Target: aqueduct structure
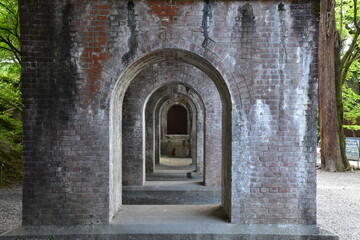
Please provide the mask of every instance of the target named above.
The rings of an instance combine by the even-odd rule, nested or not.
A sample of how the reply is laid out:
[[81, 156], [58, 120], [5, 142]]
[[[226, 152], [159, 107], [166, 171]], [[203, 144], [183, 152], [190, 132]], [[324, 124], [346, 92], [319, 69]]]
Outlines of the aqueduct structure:
[[[109, 229], [114, 229], [117, 220], [132, 217], [121, 215], [129, 205], [143, 201], [151, 210], [151, 204], [142, 193], [157, 181], [148, 181], [158, 173], [163, 156], [189, 161], [190, 173], [181, 182], [186, 182], [196, 194], [181, 204], [208, 204], [206, 194], [210, 193], [223, 217], [218, 220], [227, 228], [241, 229], [245, 226], [254, 226], [258, 234], [266, 234], [265, 225], [284, 230], [273, 234], [278, 240], [290, 233], [297, 236], [316, 236], [320, 234], [316, 227], [316, 143], [318, 14], [319, 1], [299, 0], [214, 1], [174, 0], [81, 0], [27, 0], [20, 3], [22, 54], [22, 76], [24, 135], [23, 235], [30, 235], [26, 228], [41, 226], [78, 226]], [[180, 204], [173, 199], [182, 201], [181, 196], [173, 197], [176, 192], [171, 192], [165, 204]], [[114, 239], [122, 230], [104, 230], [108, 239]], [[143, 239], [147, 232], [137, 235], [135, 229], [131, 239]], [[188, 230], [189, 239], [195, 239], [197, 231]], [[86, 232], [87, 239], [100, 239], [91, 234]], [[141, 195], [131, 197], [131, 190]], [[67, 239], [62, 232], [57, 239]], [[169, 224], [168, 237], [173, 233]], [[313, 229], [304, 232], [293, 229]], [[248, 229], [243, 233], [251, 234]]]

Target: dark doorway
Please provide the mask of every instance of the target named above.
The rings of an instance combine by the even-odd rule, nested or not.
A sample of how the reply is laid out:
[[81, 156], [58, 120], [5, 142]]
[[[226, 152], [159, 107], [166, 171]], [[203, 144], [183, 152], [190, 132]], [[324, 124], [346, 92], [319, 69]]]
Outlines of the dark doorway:
[[183, 106], [179, 105], [175, 105], [169, 108], [167, 115], [167, 134], [174, 134], [185, 135], [188, 133], [187, 124], [188, 126], [187, 119], [187, 112], [185, 108]]

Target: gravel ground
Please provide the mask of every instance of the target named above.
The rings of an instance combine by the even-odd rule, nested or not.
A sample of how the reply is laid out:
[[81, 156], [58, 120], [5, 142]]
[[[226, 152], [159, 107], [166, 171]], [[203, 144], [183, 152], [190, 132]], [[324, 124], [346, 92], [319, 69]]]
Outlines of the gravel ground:
[[[360, 171], [356, 171], [355, 173], [328, 173], [318, 171], [318, 184], [317, 207], [318, 225], [323, 228], [339, 235], [342, 240], [360, 240]], [[21, 187], [12, 187], [10, 188], [0, 188], [0, 233], [10, 229], [20, 224], [21, 214]]]
[[20, 224], [21, 219], [21, 215], [22, 205], [21, 206], [22, 198], [22, 188], [20, 187], [11, 187], [9, 188], [0, 188], [0, 233], [4, 232], [13, 228]]
[[323, 228], [339, 235], [341, 240], [360, 240], [360, 171], [356, 171], [355, 173], [330, 173], [318, 171], [317, 216], [319, 226]]

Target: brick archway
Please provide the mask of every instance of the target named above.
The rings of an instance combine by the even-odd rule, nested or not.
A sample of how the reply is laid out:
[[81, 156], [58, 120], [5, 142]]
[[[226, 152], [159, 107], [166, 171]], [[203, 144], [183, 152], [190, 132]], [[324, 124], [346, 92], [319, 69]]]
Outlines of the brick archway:
[[[125, 93], [133, 79], [146, 68], [162, 61], [175, 61], [189, 64], [199, 69], [213, 81], [220, 93], [226, 115], [221, 122], [224, 129], [221, 134], [227, 145], [223, 150], [224, 208], [234, 223], [264, 224], [314, 224], [316, 220], [316, 172], [313, 167], [315, 163], [317, 75], [317, 35], [318, 25], [316, 18], [317, 1], [285, 1], [281, 4], [277, 1], [188, 1], [178, 9], [179, 16], [170, 19], [171, 25], [165, 25], [160, 16], [151, 11], [150, 1], [102, 1], [98, 0], [68, 1], [55, 1], [45, 0], [35, 4], [31, 1], [20, 1], [22, 48], [22, 78], [24, 129], [24, 190], [23, 225], [62, 224], [107, 224], [121, 205], [122, 133], [121, 126], [122, 120], [121, 110]], [[165, 1], [160, 1], [167, 7], [178, 1]]]
[[[192, 154], [193, 164], [196, 164], [198, 172], [203, 172], [204, 153], [203, 149], [204, 143], [205, 106], [199, 94], [195, 92], [192, 88], [182, 83], [175, 82], [173, 83], [169, 83], [164, 85], [155, 91], [148, 100], [145, 107], [145, 129], [146, 127], [145, 145], [147, 157], [146, 158], [146, 164], [151, 166], [148, 168], [152, 169], [154, 164], [159, 162], [160, 157], [159, 152], [160, 152], [159, 139], [161, 138], [159, 133], [160, 113], [164, 104], [169, 104], [174, 101], [179, 101], [179, 99], [183, 99], [189, 104], [192, 111], [192, 131], [191, 135], [193, 136], [192, 145]], [[178, 91], [173, 90], [178, 86], [182, 86], [189, 89], [188, 95]]]
[[[143, 121], [141, 118], [145, 104], [154, 94], [158, 94], [156, 91], [166, 85], [180, 83], [187, 86], [186, 89], [194, 89], [199, 94], [191, 93], [202, 102], [206, 101], [206, 107], [209, 112], [207, 119], [207, 124], [209, 128], [220, 129], [221, 119], [221, 101], [215, 85], [211, 79], [201, 71], [189, 64], [182, 64], [172, 61], [167, 61], [155, 64], [156, 67], [149, 66], [142, 72], [136, 76], [129, 86], [124, 100], [127, 104], [123, 106], [126, 125], [123, 124], [123, 137], [126, 141], [125, 146], [132, 146], [134, 147], [124, 149], [123, 153], [126, 157], [122, 167], [124, 173], [123, 177], [125, 184], [129, 186], [133, 185], [140, 186], [144, 184], [145, 174], [143, 163], [143, 158], [149, 156], [143, 156], [142, 137], [145, 132], [143, 128]], [[221, 159], [221, 150], [216, 150], [215, 147], [206, 152], [208, 159]], [[162, 71], [170, 64], [172, 66], [170, 72]], [[220, 184], [220, 182], [208, 181], [208, 185]], [[144, 148], [150, 147], [149, 141], [146, 141]], [[215, 170], [213, 173], [207, 173], [208, 176], [214, 175]], [[218, 126], [211, 126], [216, 122]], [[217, 176], [220, 180], [220, 171]], [[198, 140], [204, 138], [199, 136]], [[201, 157], [199, 162], [203, 162]], [[219, 165], [217, 169], [222, 169]], [[217, 144], [210, 144], [210, 145], [214, 146]], [[147, 149], [146, 154], [150, 151]], [[221, 145], [221, 142], [216, 145]], [[211, 92], [214, 94], [209, 94]]]
[[241, 122], [239, 111], [235, 104], [239, 99], [233, 101], [228, 87], [221, 73], [208, 61], [195, 53], [179, 49], [166, 49], [156, 50], [148, 54], [143, 56], [129, 65], [119, 79], [113, 91], [110, 108], [110, 201], [110, 219], [121, 206], [121, 193], [122, 185], [118, 182], [121, 182], [121, 154], [122, 134], [119, 128], [122, 121], [122, 112], [118, 109], [122, 109], [123, 99], [127, 88], [136, 75], [148, 66], [161, 61], [177, 61], [187, 63], [196, 67], [205, 73], [215, 84], [220, 94], [224, 114], [222, 122], [223, 128], [222, 133], [218, 133], [223, 136], [224, 147], [222, 151], [223, 159], [222, 167], [223, 203], [224, 209], [231, 220], [234, 212], [237, 210], [232, 200], [235, 195], [232, 189], [232, 168], [237, 164], [231, 163], [231, 159], [240, 157], [239, 149], [236, 145], [240, 141], [235, 141], [231, 136], [235, 135], [240, 136], [239, 129], [234, 128], [234, 122]]

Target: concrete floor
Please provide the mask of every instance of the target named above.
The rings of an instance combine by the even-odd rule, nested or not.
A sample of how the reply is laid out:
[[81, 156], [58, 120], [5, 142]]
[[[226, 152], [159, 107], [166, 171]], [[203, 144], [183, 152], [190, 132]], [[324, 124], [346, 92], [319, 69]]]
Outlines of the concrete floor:
[[122, 199], [124, 205], [220, 205], [221, 201], [221, 187], [205, 186], [202, 181], [191, 181], [191, 179], [187, 179], [186, 181], [179, 181], [178, 179], [175, 181], [146, 181], [144, 186], [129, 186], [123, 187], [123, 192]]
[[192, 159], [190, 158], [181, 158], [169, 157], [161, 156], [160, 160], [160, 164], [170, 166], [188, 166], [192, 164]]
[[196, 166], [192, 164], [192, 158], [178, 158], [160, 157], [160, 164], [155, 164], [155, 168], [153, 173], [146, 173], [146, 181], [203, 181], [203, 175], [196, 172]]
[[196, 170], [195, 164], [194, 166], [192, 163], [192, 159], [190, 158], [175, 158], [165, 157], [161, 157], [160, 160], [160, 164], [156, 164], [155, 169], [155, 173], [162, 172], [182, 171], [187, 172], [192, 172]]
[[185, 205], [179, 206], [150, 206], [124, 206], [114, 218], [111, 224], [103, 225], [84, 225], [62, 226], [33, 226], [21, 227], [8, 232], [0, 236], [0, 240], [23, 240], [36, 239], [77, 240], [81, 239], [94, 240], [184, 240], [207, 240], [211, 239], [216, 240], [297, 240], [301, 239], [338, 240], [338, 237], [313, 225], [251, 225], [247, 224], [241, 225], [227, 223], [225, 214], [220, 207], [215, 205], [189, 206]]
[[214, 205], [124, 205], [121, 209], [117, 214], [112, 221], [112, 224], [166, 224], [170, 222], [174, 224], [192, 223], [196, 224], [200, 223], [205, 224], [210, 224], [214, 223], [219, 224], [224, 224], [228, 222], [227, 218], [225, 213], [220, 206]]
[[145, 181], [144, 186], [145, 187], [151, 187], [158, 188], [164, 186], [168, 186], [172, 189], [176, 188], [181, 190], [188, 189], [190, 190], [196, 188], [196, 189], [200, 189], [201, 187], [199, 186], [204, 186], [203, 182], [201, 181], [194, 180], [192, 181]]
[[194, 165], [182, 166], [169, 166], [161, 164], [156, 164], [155, 167], [154, 173], [162, 173], [185, 172], [193, 172], [195, 171], [195, 167]]

